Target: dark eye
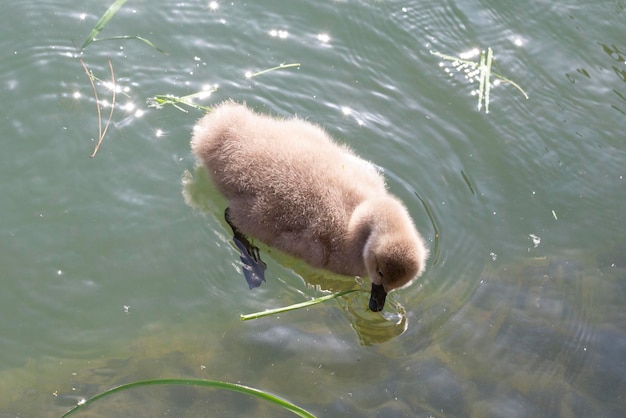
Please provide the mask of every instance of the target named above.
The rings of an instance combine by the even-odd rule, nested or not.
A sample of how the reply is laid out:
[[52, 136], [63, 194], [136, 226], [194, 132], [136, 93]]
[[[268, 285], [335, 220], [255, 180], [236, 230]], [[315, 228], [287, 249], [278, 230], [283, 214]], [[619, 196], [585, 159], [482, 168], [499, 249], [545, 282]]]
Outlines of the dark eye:
[[377, 270], [377, 272], [379, 276], [379, 277], [383, 278], [383, 274], [381, 270]]

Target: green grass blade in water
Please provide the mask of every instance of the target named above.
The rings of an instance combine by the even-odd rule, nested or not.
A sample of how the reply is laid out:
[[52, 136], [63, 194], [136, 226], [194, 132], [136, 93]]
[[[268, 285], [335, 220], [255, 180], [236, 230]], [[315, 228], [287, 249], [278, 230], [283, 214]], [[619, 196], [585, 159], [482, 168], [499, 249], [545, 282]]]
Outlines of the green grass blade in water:
[[485, 72], [485, 64], [486, 60], [484, 51], [482, 51], [480, 57], [480, 62], [479, 66], [480, 70], [479, 80], [478, 105], [478, 111], [480, 111], [482, 107], [482, 103], [484, 95]]
[[278, 66], [264, 70], [254, 73], [249, 73], [251, 72], [246, 73], [246, 78], [251, 78], [271, 72], [280, 69], [295, 67], [300, 67], [301, 63], [292, 63], [290, 64], [281, 64]]
[[146, 44], [161, 53], [165, 55], [169, 55], [167, 52], [159, 48], [153, 43], [149, 40], [140, 36], [136, 35], [135, 36], [129, 35], [122, 35], [118, 36], [114, 36], [105, 38], [93, 38], [90, 42], [97, 42], [113, 40], [118, 40], [135, 39], [140, 41]]
[[487, 57], [485, 73], [485, 90], [484, 94], [485, 102], [485, 113], [489, 113], [490, 90], [491, 80], [490, 82], [491, 74], [491, 68], [493, 60], [493, 52], [491, 48], [488, 48], [487, 53]]
[[316, 418], [313, 414], [299, 407], [284, 399], [261, 390], [243, 385], [219, 381], [198, 379], [156, 379], [152, 380], [140, 381], [119, 386], [101, 393], [85, 401], [83, 401], [60, 417], [63, 418], [67, 417], [79, 410], [103, 398], [113, 394], [134, 388], [146, 386], [163, 385], [186, 385], [216, 388], [245, 394], [257, 397], [263, 399], [292, 412], [296, 415], [305, 418]]
[[449, 55], [444, 54], [431, 50], [430, 53], [445, 60], [453, 62], [455, 66], [459, 63], [478, 69], [480, 73], [479, 76], [478, 103], [478, 111], [482, 109], [484, 103], [486, 113], [489, 113], [490, 89], [491, 75], [505, 82], [510, 84], [522, 93], [525, 99], [530, 99], [528, 95], [518, 84], [496, 72], [492, 70], [492, 65], [496, 65], [493, 59], [493, 52], [491, 48], [488, 48], [486, 54], [483, 50], [480, 55], [480, 61], [477, 63]]
[[107, 10], [101, 17], [95, 25], [91, 31], [81, 47], [81, 50], [88, 46], [101, 31], [117, 12], [126, 2], [128, 0], [116, 0]]
[[255, 319], [266, 316], [290, 311], [307, 307], [333, 299], [359, 290], [361, 289], [352, 289], [333, 294], [324, 296], [317, 298], [304, 302], [295, 304], [280, 308], [272, 309], [264, 311], [251, 314], [245, 314], [240, 315], [241, 320], [245, 321], [248, 320]]

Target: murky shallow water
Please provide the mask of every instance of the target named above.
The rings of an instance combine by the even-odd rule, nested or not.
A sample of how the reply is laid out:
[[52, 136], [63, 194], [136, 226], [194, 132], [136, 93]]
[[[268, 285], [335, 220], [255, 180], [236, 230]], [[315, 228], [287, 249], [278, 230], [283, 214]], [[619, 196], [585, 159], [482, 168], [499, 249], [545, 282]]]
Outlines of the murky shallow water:
[[[205, 2], [128, 2], [102, 32], [102, 36], [140, 34], [168, 53], [164, 55], [138, 40], [99, 41], [88, 46], [81, 57], [98, 78], [108, 79], [110, 58], [118, 85], [122, 87], [112, 125], [97, 157], [90, 160], [98, 127], [93, 91], [75, 52], [106, 7], [98, 1], [78, 6], [51, 1], [12, 3], [3, 12], [2, 130], [0, 225], [0, 284], [0, 416], [59, 416], [79, 400], [124, 382], [163, 377], [192, 377], [239, 382], [275, 393], [321, 416], [621, 416], [626, 380], [626, 245], [624, 241], [626, 49], [621, 28], [626, 10], [621, 0], [596, 3], [408, 2], [221, 2], [215, 11]], [[391, 190], [404, 200], [434, 252], [427, 273], [419, 283], [392, 296], [395, 308], [378, 317], [368, 314], [361, 295], [278, 316], [243, 322], [238, 315], [293, 303], [360, 284], [315, 272], [265, 247], [268, 283], [250, 292], [237, 265], [238, 257], [220, 213], [221, 203], [195, 169], [188, 145], [191, 128], [201, 112], [147, 108], [145, 100], [157, 94], [187, 95], [218, 84], [206, 105], [232, 97], [262, 111], [286, 116], [296, 114], [326, 127], [330, 133], [384, 169]], [[288, 416], [285, 412], [241, 395], [194, 388], [167, 387], [132, 390], [89, 408], [84, 416], [196, 416], [213, 415]], [[492, 88], [489, 115], [476, 110], [475, 85], [429, 50], [456, 55], [476, 47], [494, 49], [497, 71], [526, 89], [529, 101], [506, 83]], [[245, 74], [296, 61], [302, 65], [246, 79]]]

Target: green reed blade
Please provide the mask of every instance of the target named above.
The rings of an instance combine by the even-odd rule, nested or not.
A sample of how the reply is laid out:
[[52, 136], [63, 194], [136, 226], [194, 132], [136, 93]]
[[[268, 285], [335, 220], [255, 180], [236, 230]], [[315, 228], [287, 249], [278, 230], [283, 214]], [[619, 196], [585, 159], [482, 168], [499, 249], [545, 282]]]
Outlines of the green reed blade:
[[122, 6], [126, 3], [127, 0], [116, 0], [107, 10], [101, 17], [95, 25], [89, 34], [87, 38], [81, 47], [81, 50], [91, 43], [94, 39], [101, 31]]
[[200, 92], [180, 97], [172, 95], [157, 95], [147, 100], [149, 106], [159, 109], [166, 105], [172, 105], [177, 109], [185, 113], [189, 112], [180, 105], [182, 105], [207, 112], [213, 111], [212, 107], [200, 105], [192, 102], [194, 98], [209, 94], [217, 90], [216, 88], [209, 90]]
[[103, 41], [116, 40], [135, 39], [145, 43], [154, 49], [161, 53], [165, 55], [169, 55], [167, 52], [159, 48], [153, 43], [149, 40], [140, 36], [136, 35], [135, 36], [129, 35], [122, 35], [118, 36], [114, 36], [105, 38], [93, 38], [90, 42], [98, 42]]
[[260, 312], [249, 314], [241, 314], [240, 316], [241, 320], [245, 321], [275, 314], [286, 312], [311, 306], [351, 293], [356, 291], [360, 291], [360, 289], [352, 289], [333, 294], [320, 297], [304, 302], [295, 304], [280, 308], [272, 309]]
[[[159, 109], [166, 105], [171, 105], [187, 114], [187, 110], [182, 107], [182, 105], [208, 112], [214, 110], [209, 106], [204, 106], [193, 103], [192, 99], [209, 97], [208, 96], [217, 90], [217, 86], [211, 89], [199, 92], [180, 97], [169, 94], [160, 94], [148, 99], [147, 102], [149, 106]], [[247, 73], [245, 78], [251, 78], [274, 71], [287, 68], [300, 67], [301, 63], [291, 63], [289, 64], [281, 64], [277, 66], [254, 73]]]
[[482, 50], [479, 62], [475, 62], [453, 56], [440, 53], [436, 51], [430, 51], [431, 54], [443, 59], [455, 63], [460, 63], [478, 69], [480, 73], [478, 79], [479, 83], [478, 96], [478, 111], [482, 109], [484, 101], [485, 113], [489, 113], [490, 89], [491, 75], [505, 82], [510, 84], [522, 93], [525, 98], [529, 99], [528, 94], [516, 83], [493, 70], [492, 66], [497, 65], [493, 59], [493, 50], [489, 47], [486, 53]]
[[528, 101], [529, 97], [528, 95], [518, 84], [507, 78], [506, 78], [499, 74], [494, 72], [493, 74], [504, 82], [508, 83], [510, 84], [521, 92]]
[[479, 82], [478, 103], [478, 110], [480, 111], [482, 107], [483, 96], [484, 92], [485, 74], [485, 53], [486, 52], [482, 51], [480, 57], [480, 62], [479, 66], [480, 70]]
[[160, 385], [185, 385], [216, 388], [245, 394], [257, 397], [263, 399], [283, 408], [303, 418], [315, 418], [315, 416], [309, 412], [282, 398], [261, 390], [243, 385], [213, 380], [195, 379], [156, 379], [152, 380], [139, 381], [119, 386], [98, 394], [91, 398], [80, 403], [60, 417], [64, 418], [104, 397], [123, 391], [138, 387]]
[[487, 58], [485, 72], [485, 94], [484, 92], [485, 100], [485, 113], [489, 113], [490, 86], [491, 69], [493, 58], [493, 52], [490, 46], [487, 50]]
[[271, 72], [280, 69], [295, 67], [300, 67], [301, 63], [292, 63], [288, 64], [281, 64], [278, 66], [260, 71], [255, 73], [248, 73], [246, 74], [246, 78], [251, 78]]

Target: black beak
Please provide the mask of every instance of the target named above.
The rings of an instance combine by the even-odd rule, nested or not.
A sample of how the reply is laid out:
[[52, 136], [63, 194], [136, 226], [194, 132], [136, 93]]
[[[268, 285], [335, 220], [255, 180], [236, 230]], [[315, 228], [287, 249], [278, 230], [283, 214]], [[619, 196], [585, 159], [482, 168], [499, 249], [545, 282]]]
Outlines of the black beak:
[[369, 307], [371, 311], [377, 312], [382, 311], [385, 303], [387, 293], [384, 289], [383, 285], [377, 285], [372, 283], [371, 293], [371, 297], [369, 303]]

